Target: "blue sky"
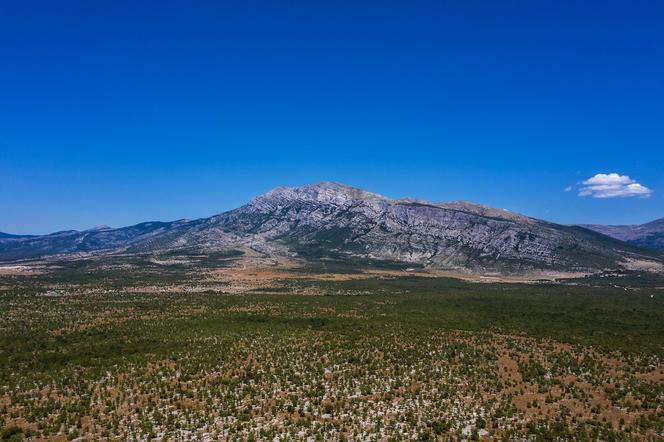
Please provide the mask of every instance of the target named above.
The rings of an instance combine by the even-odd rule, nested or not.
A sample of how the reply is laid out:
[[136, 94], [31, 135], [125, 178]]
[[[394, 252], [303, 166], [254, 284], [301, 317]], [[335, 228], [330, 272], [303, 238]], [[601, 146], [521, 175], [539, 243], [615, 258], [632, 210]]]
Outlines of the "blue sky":
[[[280, 185], [298, 185], [325, 180], [338, 181], [394, 197], [408, 196], [440, 201], [463, 199], [564, 223], [639, 223], [664, 216], [664, 6], [662, 2], [565, 1], [297, 2], [214, 2], [34, 1], [0, 2], [0, 232], [43, 233], [70, 228], [83, 229], [99, 224], [119, 226], [145, 221], [203, 217], [236, 207], [253, 196]], [[652, 191], [650, 195], [599, 198], [582, 183], [599, 173], [617, 173]]]

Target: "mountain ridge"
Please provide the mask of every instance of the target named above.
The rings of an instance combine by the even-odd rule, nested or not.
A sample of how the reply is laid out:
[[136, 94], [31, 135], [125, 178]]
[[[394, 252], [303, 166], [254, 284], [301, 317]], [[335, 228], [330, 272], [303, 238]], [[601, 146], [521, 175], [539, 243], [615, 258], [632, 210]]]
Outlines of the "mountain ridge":
[[637, 246], [655, 250], [664, 251], [664, 217], [644, 224], [632, 225], [607, 225], [587, 224], [581, 226], [598, 232], [629, 243]]
[[121, 253], [161, 253], [169, 251], [192, 251], [206, 253], [217, 251], [244, 249], [268, 256], [284, 256], [312, 259], [324, 258], [386, 260], [437, 268], [482, 272], [518, 273], [538, 269], [550, 269], [570, 271], [598, 271], [623, 268], [625, 263], [642, 260], [662, 261], [659, 256], [583, 227], [560, 225], [503, 210], [466, 202], [436, 203], [411, 199], [394, 199], [339, 183], [322, 182], [299, 187], [279, 187], [252, 199], [241, 207], [206, 218], [165, 222], [147, 222], [117, 229], [95, 229], [21, 238], [0, 238], [0, 260], [36, 259], [56, 255]]

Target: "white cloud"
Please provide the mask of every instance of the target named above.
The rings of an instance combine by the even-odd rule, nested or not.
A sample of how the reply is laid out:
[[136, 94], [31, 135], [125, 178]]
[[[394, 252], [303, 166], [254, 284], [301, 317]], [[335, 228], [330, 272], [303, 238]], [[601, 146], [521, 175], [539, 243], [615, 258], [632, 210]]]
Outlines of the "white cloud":
[[571, 185], [566, 187], [562, 190], [565, 192], [569, 192], [573, 190], [573, 185], [572, 187]]
[[590, 196], [594, 198], [602, 198], [633, 197], [637, 196], [646, 198], [652, 194], [652, 190], [640, 184], [628, 176], [615, 173], [604, 174], [600, 173], [582, 182], [582, 186], [579, 191], [579, 196]]

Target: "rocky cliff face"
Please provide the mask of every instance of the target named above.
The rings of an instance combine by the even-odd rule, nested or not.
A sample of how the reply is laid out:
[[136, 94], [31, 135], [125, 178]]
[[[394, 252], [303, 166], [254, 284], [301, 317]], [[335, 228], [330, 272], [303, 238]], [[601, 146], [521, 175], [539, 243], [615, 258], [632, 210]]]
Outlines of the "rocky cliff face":
[[[94, 251], [157, 252], [177, 250], [211, 251], [238, 248], [249, 248], [263, 254], [297, 256], [305, 259], [336, 258], [388, 260], [446, 269], [461, 269], [479, 272], [496, 271], [513, 273], [538, 269], [581, 271], [619, 268], [626, 259], [659, 259], [649, 253], [583, 228], [558, 225], [497, 209], [461, 202], [439, 204], [416, 200], [397, 200], [335, 183], [320, 183], [297, 188], [278, 188], [254, 199], [240, 208], [209, 218], [189, 222], [151, 223], [120, 229], [106, 229], [93, 233], [78, 232], [68, 239], [62, 252]], [[24, 256], [36, 242], [52, 240], [45, 237], [32, 237], [26, 240], [15, 239], [13, 253], [23, 246]], [[7, 248], [8, 239], [0, 239], [0, 257], [11, 256], [11, 247]], [[59, 247], [52, 245], [47, 247], [40, 246], [39, 250], [53, 252]]]
[[350, 256], [418, 263], [431, 267], [480, 271], [522, 271], [534, 269], [560, 269], [573, 270], [598, 269], [615, 266], [627, 255], [641, 253], [626, 245], [581, 228], [556, 225], [500, 210], [460, 202], [440, 204], [411, 200], [394, 200], [334, 183], [322, 183], [311, 186], [278, 189], [255, 199], [245, 206], [217, 217], [214, 221], [229, 231], [242, 235], [257, 235], [270, 241], [282, 243], [291, 251], [305, 257], [334, 256]]

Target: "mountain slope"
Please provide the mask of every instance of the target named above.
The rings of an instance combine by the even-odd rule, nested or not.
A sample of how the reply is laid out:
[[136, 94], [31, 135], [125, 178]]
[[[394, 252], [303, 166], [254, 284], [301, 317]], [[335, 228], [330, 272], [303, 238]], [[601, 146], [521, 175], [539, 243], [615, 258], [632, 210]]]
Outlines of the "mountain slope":
[[167, 223], [146, 223], [120, 229], [109, 229], [81, 232], [66, 232], [40, 237], [0, 239], [0, 260], [31, 258], [57, 253], [162, 252], [174, 250], [204, 252], [235, 249], [251, 250], [267, 255], [295, 256], [305, 259], [325, 258], [387, 260], [427, 266], [435, 268], [515, 273], [539, 269], [566, 271], [589, 271], [620, 268], [629, 260], [660, 260], [656, 255], [581, 227], [557, 225], [506, 211], [463, 202], [437, 203], [410, 199], [398, 200], [335, 183], [321, 183], [297, 188], [278, 188], [254, 199], [242, 207], [205, 219]]
[[584, 225], [582, 226], [637, 246], [657, 250], [664, 251], [664, 218], [640, 225]]
[[503, 211], [465, 203], [438, 204], [409, 200], [394, 200], [374, 194], [360, 193], [355, 189], [332, 183], [321, 184], [291, 189], [278, 189], [255, 199], [245, 206], [215, 217], [214, 223], [233, 233], [257, 236], [281, 243], [302, 256], [353, 256], [416, 263], [438, 268], [517, 272], [535, 269], [556, 269], [575, 270], [617, 267], [627, 257], [643, 256], [642, 252], [623, 243], [578, 227], [561, 226]]
[[113, 229], [107, 228], [82, 231], [65, 231], [39, 236], [0, 236], [0, 260], [6, 261], [37, 258], [51, 255], [111, 251], [117, 251], [128, 247], [137, 242], [145, 242], [154, 236], [158, 236], [176, 227], [189, 223], [185, 221], [176, 221], [174, 222], [147, 222], [128, 227]]

